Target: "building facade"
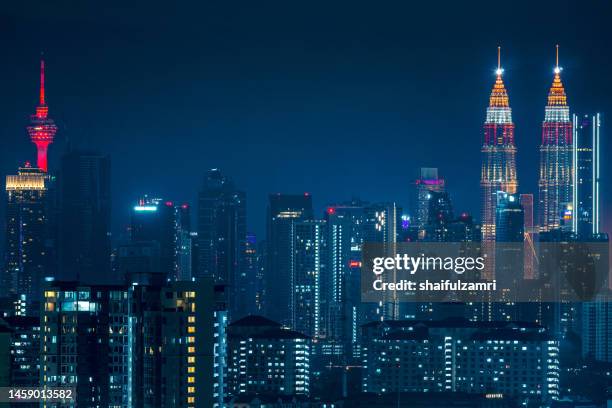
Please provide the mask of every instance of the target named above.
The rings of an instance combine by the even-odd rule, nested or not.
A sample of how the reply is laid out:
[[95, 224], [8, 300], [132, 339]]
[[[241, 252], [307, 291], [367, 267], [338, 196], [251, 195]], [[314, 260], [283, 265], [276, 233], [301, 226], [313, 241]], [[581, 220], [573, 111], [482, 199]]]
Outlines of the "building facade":
[[252, 315], [239, 320], [229, 325], [227, 332], [228, 338], [228, 396], [233, 397], [246, 394], [251, 395], [308, 395], [310, 391], [310, 351], [311, 343], [308, 337], [295, 331], [283, 328], [280, 324], [260, 316]]
[[528, 323], [486, 322], [471, 322], [461, 319], [451, 319], [444, 321], [398, 321], [374, 322], [364, 326], [364, 343], [363, 360], [364, 372], [362, 386], [363, 391], [381, 394], [403, 392], [459, 392], [471, 394], [499, 394], [518, 398], [523, 401], [552, 401], [559, 397], [559, 356], [558, 343], [549, 336], [542, 327]]

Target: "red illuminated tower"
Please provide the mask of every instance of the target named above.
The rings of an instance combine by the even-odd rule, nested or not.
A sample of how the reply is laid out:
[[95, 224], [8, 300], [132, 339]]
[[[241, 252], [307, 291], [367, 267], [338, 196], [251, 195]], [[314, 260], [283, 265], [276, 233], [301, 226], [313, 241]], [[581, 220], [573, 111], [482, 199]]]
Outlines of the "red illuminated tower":
[[558, 58], [558, 47], [557, 45], [556, 63], [553, 82], [548, 95], [548, 102], [545, 109], [545, 116], [542, 128], [542, 140], [540, 148], [539, 206], [538, 219], [540, 232], [545, 232], [561, 227], [571, 228], [573, 171], [572, 156], [573, 149], [572, 142], [572, 125], [565, 90], [560, 77], [561, 69]]
[[52, 119], [48, 118], [48, 107], [45, 101], [44, 74], [44, 60], [41, 59], [40, 74], [40, 85], [39, 104], [36, 109], [36, 113], [31, 116], [31, 124], [27, 128], [28, 133], [32, 142], [36, 145], [37, 151], [37, 167], [46, 172], [48, 168], [47, 159], [47, 155], [48, 147], [53, 141], [57, 131], [57, 127]]
[[498, 46], [498, 67], [496, 71], [496, 79], [491, 93], [484, 126], [484, 135], [481, 148], [482, 165], [481, 170], [481, 203], [483, 248], [488, 256], [484, 275], [488, 278], [493, 276], [495, 264], [494, 258], [496, 234], [496, 215], [497, 193], [501, 191], [510, 194], [515, 194], [518, 186], [515, 157], [516, 153], [514, 134], [514, 127], [508, 95], [502, 79], [503, 70], [500, 63], [500, 49]]

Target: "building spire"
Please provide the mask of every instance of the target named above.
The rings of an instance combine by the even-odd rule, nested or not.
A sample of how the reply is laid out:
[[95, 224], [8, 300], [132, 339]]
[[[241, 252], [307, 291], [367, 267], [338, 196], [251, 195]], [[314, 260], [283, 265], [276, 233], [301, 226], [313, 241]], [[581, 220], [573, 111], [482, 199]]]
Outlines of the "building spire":
[[554, 77], [553, 82], [548, 95], [548, 106], [567, 106], [567, 98], [565, 92], [564, 87], [561, 81], [560, 74], [562, 69], [559, 65], [559, 46], [557, 43], [556, 48], [556, 64], [554, 70]]
[[496, 79], [490, 96], [490, 100], [489, 107], [509, 107], [509, 102], [508, 95], [503, 82], [502, 78], [503, 70], [501, 67], [501, 48], [499, 45], [497, 48], [497, 61], [498, 63], [496, 71]]
[[45, 73], [44, 60], [42, 55], [41, 54], [40, 69], [40, 87], [39, 100], [40, 106], [44, 106], [45, 104], [45, 92], [44, 77]]

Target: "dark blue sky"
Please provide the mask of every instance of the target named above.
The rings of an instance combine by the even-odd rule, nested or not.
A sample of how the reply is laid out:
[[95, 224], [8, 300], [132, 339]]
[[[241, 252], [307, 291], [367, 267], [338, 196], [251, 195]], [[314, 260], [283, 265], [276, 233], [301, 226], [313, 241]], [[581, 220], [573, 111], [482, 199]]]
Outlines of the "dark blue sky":
[[[358, 196], [367, 200], [393, 200], [407, 204], [411, 180], [419, 166], [439, 166], [458, 209], [478, 213], [481, 130], [496, 63], [496, 45], [501, 44], [505, 78], [516, 125], [520, 191], [536, 193], [539, 142], [547, 90], [551, 83], [555, 43], [560, 43], [563, 77], [572, 111], [587, 112], [598, 110], [604, 113], [603, 144], [607, 158], [612, 153], [608, 136], [612, 130], [606, 119], [612, 116], [612, 62], [609, 23], [612, 14], [605, 1], [457, 2], [316, 2], [277, 1], [167, 2], [37, 2], [4, 3], [0, 15], [0, 45], [3, 55], [0, 67], [0, 137], [0, 173], [13, 172], [22, 161], [35, 158], [24, 128], [36, 104], [39, 51], [44, 50], [47, 63], [47, 102], [59, 128], [56, 142], [51, 148], [51, 167], [55, 167], [67, 139], [76, 145], [111, 153], [113, 165], [114, 233], [125, 225], [131, 202], [144, 193], [193, 202], [207, 168], [219, 167], [248, 193], [249, 227], [262, 235], [268, 192], [311, 192], [317, 207]], [[608, 214], [612, 171], [606, 163], [603, 190]]]

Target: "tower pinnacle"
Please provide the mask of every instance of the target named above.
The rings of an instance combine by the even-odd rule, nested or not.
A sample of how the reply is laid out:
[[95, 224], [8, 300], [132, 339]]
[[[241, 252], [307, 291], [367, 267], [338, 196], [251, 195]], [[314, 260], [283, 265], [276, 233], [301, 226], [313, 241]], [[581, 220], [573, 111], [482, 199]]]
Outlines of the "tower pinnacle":
[[37, 167], [46, 172], [48, 168], [47, 157], [48, 146], [53, 142], [55, 135], [57, 131], [57, 127], [52, 119], [48, 118], [48, 107], [45, 100], [45, 88], [44, 84], [45, 68], [44, 60], [41, 56], [40, 67], [40, 77], [39, 104], [36, 108], [35, 114], [31, 115], [30, 124], [27, 128], [28, 133], [32, 142], [36, 145], [37, 151]]

